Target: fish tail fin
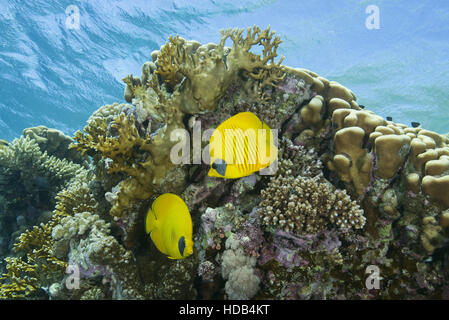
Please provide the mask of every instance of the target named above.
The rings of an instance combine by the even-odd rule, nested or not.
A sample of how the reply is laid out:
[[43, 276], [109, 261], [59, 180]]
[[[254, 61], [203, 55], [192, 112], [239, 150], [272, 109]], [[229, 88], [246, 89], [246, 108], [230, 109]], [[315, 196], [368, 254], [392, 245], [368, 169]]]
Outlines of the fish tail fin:
[[266, 122], [262, 122], [262, 129], [267, 131], [266, 132], [266, 145], [267, 149], [269, 152], [270, 158], [269, 163], [271, 163], [277, 158], [278, 154], [278, 150], [276, 144], [274, 135], [272, 130]]
[[271, 134], [267, 134], [267, 139], [269, 139], [272, 135], [271, 130], [271, 129], [267, 123], [263, 121], [262, 122], [262, 129], [267, 131], [267, 133], [271, 133]]

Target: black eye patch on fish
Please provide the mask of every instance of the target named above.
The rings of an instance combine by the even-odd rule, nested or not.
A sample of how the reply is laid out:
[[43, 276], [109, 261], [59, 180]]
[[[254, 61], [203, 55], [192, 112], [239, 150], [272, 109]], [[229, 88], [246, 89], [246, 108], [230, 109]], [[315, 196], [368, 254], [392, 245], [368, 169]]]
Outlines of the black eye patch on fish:
[[220, 175], [224, 176], [226, 172], [227, 164], [222, 159], [218, 159], [212, 164], [212, 168], [216, 170]]
[[181, 236], [178, 242], [178, 248], [181, 255], [182, 257], [183, 255], [183, 254], [185, 247], [185, 239], [183, 235], [182, 238]]

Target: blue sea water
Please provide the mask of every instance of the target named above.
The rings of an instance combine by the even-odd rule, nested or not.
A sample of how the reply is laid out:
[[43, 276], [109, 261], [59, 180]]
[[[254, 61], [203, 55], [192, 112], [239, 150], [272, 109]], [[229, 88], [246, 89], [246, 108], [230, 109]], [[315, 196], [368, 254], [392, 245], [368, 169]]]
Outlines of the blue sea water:
[[[114, 0], [45, 0], [23, 1], [0, 0], [0, 138], [9, 140], [20, 135], [24, 128], [39, 125], [57, 128], [70, 135], [83, 127], [89, 115], [101, 105], [124, 101], [123, 96], [124, 85], [121, 79], [130, 73], [140, 75], [141, 65], [150, 59], [150, 52], [157, 49], [167, 41], [168, 36], [178, 34], [187, 39], [195, 39], [203, 43], [219, 41], [219, 29], [234, 27], [244, 28], [255, 24], [264, 27], [271, 25], [283, 41], [278, 52], [285, 57], [284, 64], [309, 69], [329, 79], [338, 81], [355, 92], [360, 103], [382, 116], [392, 116], [394, 121], [408, 124], [412, 121], [421, 122], [422, 126], [440, 133], [449, 132], [449, 1], [411, 0], [333, 0], [250, 0], [246, 1], [226, 0]], [[66, 8], [74, 4], [79, 10], [79, 29], [68, 29]], [[372, 4], [379, 9], [379, 29], [368, 29], [365, 24], [370, 15], [366, 10]]]

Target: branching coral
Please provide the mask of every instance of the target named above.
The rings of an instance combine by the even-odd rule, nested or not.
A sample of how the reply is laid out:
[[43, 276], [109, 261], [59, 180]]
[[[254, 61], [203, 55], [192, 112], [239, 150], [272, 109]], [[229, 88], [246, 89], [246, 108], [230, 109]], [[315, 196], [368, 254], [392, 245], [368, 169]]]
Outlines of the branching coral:
[[[94, 117], [84, 129], [85, 133], [77, 132], [75, 138], [77, 142], [74, 147], [81, 150], [99, 153], [103, 159], [111, 159], [105, 163], [109, 173], [127, 173], [127, 178], [121, 181], [118, 187], [117, 193], [114, 197], [114, 203], [110, 215], [122, 218], [126, 216], [126, 209], [130, 208], [134, 200], [148, 198], [166, 177], [167, 172], [174, 166], [170, 160], [170, 148], [173, 144], [170, 140], [169, 130], [174, 126], [180, 126], [179, 119], [171, 122], [170, 126], [164, 126], [151, 136], [141, 137], [137, 128], [135, 119], [133, 115], [129, 116], [125, 113], [119, 113], [108, 123], [105, 117]], [[105, 131], [102, 135], [93, 135], [95, 129], [92, 125], [99, 122], [103, 125], [99, 128]]]
[[66, 160], [62, 160], [52, 156], [49, 156], [46, 152], [42, 152], [35, 140], [27, 136], [25, 137], [22, 136], [4, 148], [0, 149], [0, 172], [3, 178], [2, 182], [9, 184], [13, 182], [17, 183], [17, 178], [26, 182], [32, 181], [37, 176], [42, 177], [48, 180], [49, 185], [55, 188], [56, 193], [77, 174], [83, 170], [81, 166]]
[[[85, 133], [77, 132], [75, 138], [78, 143], [73, 146], [79, 150], [98, 152], [102, 157], [112, 159], [108, 164], [108, 173], [124, 172], [138, 179], [147, 178], [151, 178], [150, 174], [144, 175], [145, 167], [149, 165], [146, 161], [147, 156], [149, 139], [141, 138], [134, 124], [134, 119], [130, 120], [127, 115], [119, 112], [107, 126], [108, 118], [99, 116], [91, 117], [89, 124], [84, 129]], [[134, 179], [134, 192], [140, 186], [141, 191], [147, 189], [140, 184]], [[122, 216], [119, 212], [121, 208], [116, 206], [111, 213], [113, 215]], [[94, 130], [98, 130], [99, 127], [102, 131], [102, 135], [95, 135]], [[114, 132], [116, 136], [107, 136], [108, 130]], [[122, 205], [126, 207], [128, 205], [123, 196], [122, 201]], [[100, 127], [95, 126], [99, 121], [102, 125]], [[148, 191], [141, 196], [149, 196]], [[140, 164], [139, 159], [143, 160]], [[151, 163], [151, 159], [147, 160]]]
[[11, 299], [24, 298], [35, 292], [39, 287], [39, 280], [32, 275], [36, 273], [37, 266], [26, 262], [19, 258], [9, 257], [4, 259], [7, 264], [7, 273], [0, 277], [0, 281], [7, 283], [0, 284], [0, 299]]
[[137, 94], [140, 89], [141, 92], [142, 88], [142, 87], [140, 79], [136, 78], [131, 74], [122, 79], [122, 80], [126, 85], [124, 95], [125, 100], [131, 104], [132, 100]]
[[[120, 172], [125, 172], [133, 176], [137, 176], [137, 166], [139, 158], [139, 154], [133, 150], [141, 151], [143, 153], [149, 151], [148, 146], [150, 142], [149, 138], [141, 138], [134, 123], [134, 118], [130, 120], [126, 114], [120, 113], [112, 122], [110, 128], [110, 132], [116, 132], [116, 136], [110, 137], [99, 137], [99, 140], [97, 144], [90, 144], [94, 148], [101, 153], [102, 157], [111, 159], [112, 161], [109, 166], [109, 173]], [[87, 146], [88, 144], [83, 144], [83, 146]]]
[[[170, 35], [169, 40], [163, 47], [162, 45], [160, 52], [158, 56], [158, 68], [154, 73], [161, 75], [165, 82], [171, 85], [172, 87], [180, 81], [179, 77], [179, 73], [177, 79], [177, 73], [180, 67], [180, 49], [184, 43], [184, 40], [178, 36], [174, 37]], [[184, 54], [183, 58], [185, 58], [185, 52], [182, 53]]]
[[261, 199], [259, 213], [265, 225], [277, 226], [286, 231], [290, 231], [299, 234], [314, 234], [324, 230], [329, 223], [343, 229], [351, 228], [360, 229], [365, 225], [365, 218], [358, 204], [350, 199], [345, 190], [336, 190], [330, 183], [326, 182], [322, 174], [322, 166], [313, 149], [307, 150], [303, 147], [294, 145], [288, 139], [284, 138], [281, 143], [278, 169], [275, 176], [271, 178], [266, 188], [261, 191]]
[[106, 222], [97, 215], [89, 212], [83, 212], [61, 219], [60, 223], [53, 228], [52, 233], [52, 237], [54, 241], [54, 252], [59, 256], [63, 256], [68, 257], [69, 265], [78, 267], [82, 279], [88, 279], [100, 276], [103, 283], [108, 283], [113, 297], [117, 299], [128, 298], [141, 298], [138, 288], [140, 287], [132, 253], [124, 249], [113, 236], [110, 235], [110, 224]]
[[315, 179], [298, 176], [292, 176], [291, 171], [287, 171], [285, 176], [280, 175], [271, 180], [267, 188], [261, 192], [262, 198], [260, 213], [265, 224], [278, 226], [288, 232], [289, 231], [299, 234], [313, 234], [322, 231], [327, 227], [328, 223], [335, 225], [342, 229], [352, 228], [359, 229], [363, 227], [365, 223], [365, 219], [363, 215], [363, 210], [347, 195], [345, 190], [331, 191], [327, 184], [319, 182]]
[[33, 229], [21, 234], [19, 241], [14, 248], [15, 251], [19, 251], [26, 252], [26, 259], [14, 257], [4, 259], [7, 263], [7, 273], [0, 278], [3, 282], [0, 286], [0, 298], [23, 298], [31, 295], [42, 286], [49, 283], [55, 274], [62, 274], [65, 270], [67, 266], [66, 262], [57, 258], [52, 255], [52, 246], [51, 231], [53, 222], [39, 227], [35, 226]]
[[2, 255], [8, 252], [8, 242], [12, 246], [18, 235], [34, 225], [48, 221], [48, 217], [55, 204], [55, 197], [60, 190], [69, 185], [76, 176], [86, 170], [82, 166], [64, 159], [60, 159], [43, 152], [36, 141], [28, 136], [22, 136], [0, 150], [0, 192], [2, 199], [0, 203], [0, 228], [3, 234], [0, 249]]
[[[233, 42], [233, 46], [226, 60], [227, 64], [232, 65], [234, 64], [247, 71], [250, 77], [261, 82], [261, 86], [270, 85], [282, 79], [285, 75], [281, 67], [281, 62], [283, 61], [283, 57], [275, 64], [274, 59], [277, 55], [277, 49], [280, 43], [282, 42], [278, 36], [274, 36], [274, 32], [270, 31], [270, 27], [262, 31], [257, 25], [252, 28], [248, 28], [245, 39], [243, 36], [243, 29], [229, 29], [221, 31], [222, 38], [220, 42], [219, 46], [223, 46], [227, 38], [231, 38]], [[253, 54], [248, 51], [255, 45], [259, 45], [263, 46], [262, 56]]]
[[46, 151], [48, 155], [54, 156], [60, 159], [65, 159], [72, 162], [82, 164], [87, 160], [84, 156], [83, 158], [80, 153], [75, 150], [71, 149], [71, 151], [68, 147], [74, 140], [59, 130], [54, 129], [43, 126], [34, 127], [23, 129], [23, 136], [27, 138], [27, 136], [36, 141], [40, 148], [42, 152]]
[[48, 223], [35, 226], [31, 229], [21, 234], [18, 241], [14, 246], [15, 251], [24, 255], [23, 257], [7, 258], [7, 273], [2, 276], [2, 283], [0, 286], [0, 297], [5, 298], [20, 298], [32, 295], [38, 288], [49, 284], [63, 275], [67, 266], [67, 261], [62, 257], [59, 258], [54, 255], [53, 249], [54, 241], [52, 237], [52, 233], [53, 229], [61, 220], [64, 217], [88, 210], [92, 212], [95, 210], [96, 203], [91, 196], [87, 184], [89, 180], [87, 171], [83, 170], [72, 180], [70, 185], [58, 193], [56, 197], [57, 203], [52, 218]]
[[[83, 130], [85, 132], [77, 131], [75, 134], [75, 142], [70, 147], [85, 153], [91, 150], [98, 151], [102, 153], [106, 152], [110, 152], [111, 154], [105, 154], [105, 158], [112, 154], [115, 155], [117, 155], [124, 151], [122, 148], [130, 148], [127, 144], [120, 146], [118, 142], [112, 137], [108, 136], [108, 127], [117, 119], [122, 109], [127, 106], [124, 104], [115, 104], [111, 105], [105, 105], [92, 114]], [[120, 118], [122, 122], [126, 119]], [[117, 150], [112, 150], [117, 147]], [[131, 133], [135, 133], [133, 130]], [[126, 137], [122, 137], [124, 140]]]
[[[247, 76], [259, 82], [258, 87], [271, 86], [286, 76], [281, 66], [282, 58], [275, 64], [274, 59], [277, 55], [277, 48], [281, 41], [269, 28], [263, 31], [258, 27], [248, 28], [245, 38], [243, 34], [244, 29], [230, 29], [221, 31], [221, 41], [217, 44], [200, 45], [197, 41], [187, 41], [178, 36], [170, 38], [168, 42], [157, 53], [155, 63], [157, 67], [155, 73], [161, 76], [163, 80], [174, 89], [176, 85], [180, 85], [174, 93], [174, 98], [179, 101], [178, 105], [183, 112], [195, 113], [214, 110], [220, 98], [222, 98], [230, 84], [239, 77], [242, 71], [246, 72]], [[142, 91], [137, 83], [128, 77], [126, 80], [128, 91], [133, 92], [133, 97], [139, 97], [135, 92]], [[248, 51], [255, 45], [263, 45], [262, 57]], [[232, 48], [225, 48], [225, 42], [229, 37], [233, 42]], [[148, 83], [142, 83], [142, 87], [148, 86]], [[176, 95], [181, 91], [182, 97]], [[183, 82], [183, 77], [188, 80]]]

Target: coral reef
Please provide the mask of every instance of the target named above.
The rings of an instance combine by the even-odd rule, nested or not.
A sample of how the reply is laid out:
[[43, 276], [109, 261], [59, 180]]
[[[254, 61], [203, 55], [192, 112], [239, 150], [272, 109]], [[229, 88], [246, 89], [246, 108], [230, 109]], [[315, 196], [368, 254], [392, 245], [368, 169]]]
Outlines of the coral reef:
[[[281, 40], [269, 29], [253, 28], [223, 30], [218, 44], [203, 44], [174, 35], [143, 64], [141, 77], [124, 77], [126, 104], [104, 105], [92, 114], [83, 130], [76, 132], [73, 140], [52, 129], [41, 127], [24, 129], [24, 136], [10, 143], [0, 141], [0, 216], [1, 222], [0, 245], [6, 266], [0, 279], [0, 298], [61, 299], [433, 299], [449, 297], [448, 249], [449, 238], [449, 137], [419, 127], [415, 128], [383, 119], [358, 103], [352, 91], [311, 71], [281, 65], [282, 58], [275, 62]], [[253, 112], [273, 129], [279, 143], [278, 158], [269, 174], [256, 173], [240, 179], [219, 179], [208, 176], [207, 147], [210, 131], [231, 116], [244, 111]], [[188, 205], [192, 218], [195, 244], [193, 255], [183, 260], [169, 260], [157, 250], [144, 231], [144, 218], [153, 200], [165, 191], [178, 194]], [[379, 269], [379, 288], [367, 286], [369, 269]], [[20, 205], [36, 207], [36, 196], [40, 202], [45, 198], [37, 216]], [[72, 288], [75, 274], [79, 281], [77, 291]], [[251, 52], [256, 45], [261, 47], [261, 55]], [[14, 252], [8, 252], [8, 244], [13, 242]], [[79, 159], [81, 165], [67, 160]], [[233, 47], [224, 46], [228, 39]]]
[[85, 170], [81, 165], [50, 155], [45, 151], [41, 150], [37, 142], [28, 136], [23, 136], [0, 149], [0, 192], [0, 256], [7, 255], [20, 234], [28, 228], [48, 221], [51, 217], [51, 212], [55, 205], [55, 197], [60, 190], [71, 184], [76, 176]]
[[67, 261], [63, 258], [56, 257], [53, 252], [53, 247], [54, 241], [52, 237], [53, 228], [58, 224], [63, 217], [73, 214], [79, 210], [88, 210], [93, 211], [95, 207], [94, 201], [90, 198], [87, 183], [89, 174], [87, 170], [82, 170], [72, 179], [71, 184], [56, 195], [57, 204], [49, 221], [33, 227], [20, 234], [17, 241], [14, 245], [14, 249], [16, 256], [5, 259], [7, 263], [7, 273], [3, 275], [1, 279], [3, 283], [0, 284], [0, 298], [16, 298], [33, 297], [37, 290], [47, 286], [57, 279], [62, 278], [67, 266]]
[[[114, 299], [135, 299], [142, 298], [138, 291], [140, 284], [138, 280], [137, 270], [133, 262], [134, 257], [131, 252], [126, 250], [114, 237], [110, 235], [110, 224], [99, 218], [99, 216], [88, 212], [81, 212], [71, 216], [62, 218], [59, 224], [53, 227], [52, 232], [52, 237], [54, 241], [53, 248], [53, 252], [56, 256], [63, 257], [67, 257], [69, 266], [78, 266], [79, 270], [80, 280], [102, 277], [102, 284], [109, 284], [109, 291], [102, 292], [104, 296], [110, 295]], [[58, 291], [53, 293], [53, 297], [57, 298], [65, 294]]]
[[82, 164], [86, 163], [87, 159], [74, 149], [68, 149], [68, 147], [73, 141], [73, 139], [62, 132], [61, 131], [43, 126], [33, 127], [24, 129], [22, 134], [24, 137], [28, 137], [33, 140], [38, 144], [41, 151], [60, 159], [65, 159], [72, 162]]
[[[35, 176], [49, 181], [39, 183], [48, 185], [55, 189], [50, 192], [53, 196], [73, 177], [82, 170], [81, 166], [69, 161], [59, 159], [53, 156], [48, 155], [46, 151], [42, 151], [34, 139], [22, 136], [21, 138], [15, 140], [10, 144], [1, 150], [0, 165], [2, 176], [2, 183], [9, 183], [13, 182], [17, 183], [17, 178], [27, 182], [35, 180]], [[33, 192], [29, 188], [28, 192]]]
[[6, 140], [0, 139], [0, 149], [5, 147], [6, 146], [10, 145], [8, 144], [10, 143]]

